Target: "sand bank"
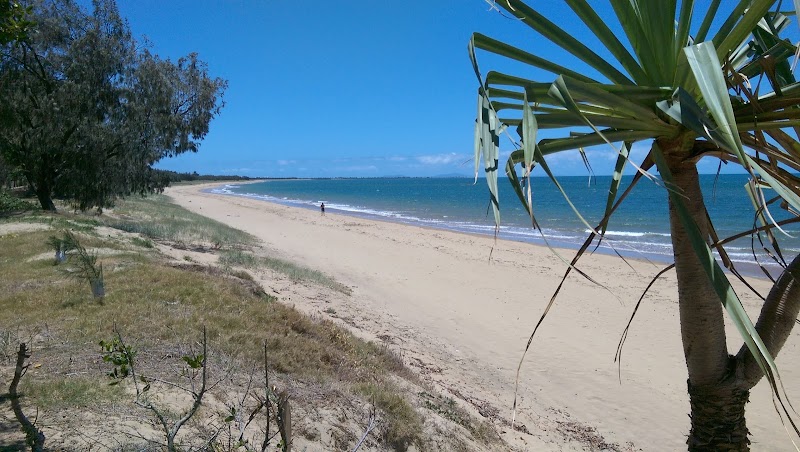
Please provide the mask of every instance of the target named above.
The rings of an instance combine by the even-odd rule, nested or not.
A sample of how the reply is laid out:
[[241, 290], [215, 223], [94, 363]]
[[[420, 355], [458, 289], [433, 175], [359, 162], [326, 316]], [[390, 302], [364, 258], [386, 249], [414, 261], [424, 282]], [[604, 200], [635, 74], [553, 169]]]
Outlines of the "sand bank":
[[[299, 308], [324, 315], [325, 306], [362, 335], [385, 340], [443, 392], [485, 414], [496, 413], [501, 419], [510, 420], [516, 368], [529, 335], [567, 266], [546, 247], [339, 215], [236, 197], [201, 192], [203, 185], [171, 187], [166, 193], [184, 207], [253, 234], [275, 253], [322, 271], [353, 288], [352, 296], [332, 301], [323, 297], [290, 300]], [[517, 419], [531, 434], [500, 428], [504, 438], [521, 450], [581, 450], [593, 441], [598, 449], [603, 441], [616, 444], [620, 450], [684, 450], [689, 423], [685, 365], [680, 341], [675, 273], [669, 273], [654, 285], [643, 304], [629, 333], [620, 369], [613, 360], [618, 341], [641, 291], [664, 265], [632, 260], [627, 264], [615, 256], [597, 255], [583, 257], [580, 267], [608, 289], [601, 288], [576, 275], [571, 276], [533, 344], [521, 372]], [[768, 386], [762, 382], [753, 390], [747, 412], [753, 450], [791, 450], [791, 444], [772, 405]], [[800, 361], [797, 333], [792, 334], [777, 362], [790, 396], [795, 403], [800, 399]], [[760, 300], [738, 284], [734, 285], [752, 317], [756, 318]], [[729, 329], [729, 350], [736, 352], [741, 342], [733, 328]], [[753, 285], [765, 295], [769, 281], [753, 280]], [[568, 260], [574, 252], [565, 249], [561, 254]]]

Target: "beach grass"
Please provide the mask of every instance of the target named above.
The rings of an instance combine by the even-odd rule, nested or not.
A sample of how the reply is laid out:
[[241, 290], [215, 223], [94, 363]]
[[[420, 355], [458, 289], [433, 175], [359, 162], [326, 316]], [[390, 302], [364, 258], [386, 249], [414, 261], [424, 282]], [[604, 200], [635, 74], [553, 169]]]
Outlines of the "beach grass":
[[123, 389], [120, 385], [98, 384], [97, 378], [89, 378], [78, 376], [69, 377], [56, 375], [45, 379], [24, 379], [21, 388], [21, 392], [31, 397], [31, 401], [39, 410], [69, 410], [78, 407], [86, 407], [98, 404], [109, 404], [122, 402], [126, 396]]
[[401, 422], [395, 422], [384, 432], [384, 436], [387, 443], [396, 450], [402, 450], [409, 444], [413, 443], [418, 434], [417, 430], [421, 424], [420, 415], [412, 408], [408, 404], [400, 395], [392, 391], [387, 391], [385, 387], [371, 383], [359, 383], [356, 388], [385, 413], [389, 413]]
[[145, 248], [153, 248], [154, 246], [153, 242], [150, 240], [146, 238], [136, 237], [132, 237], [132, 240], [131, 238], [132, 243], [138, 246]]
[[[182, 243], [218, 243], [224, 264], [239, 267], [264, 266], [297, 279], [341, 291], [347, 289], [322, 273], [279, 259], [261, 257], [235, 248], [253, 243], [253, 237], [170, 204], [164, 196], [150, 200], [137, 199], [123, 202], [112, 216], [40, 215], [16, 219], [21, 222], [45, 223], [53, 229], [0, 234], [0, 320], [0, 357], [9, 365], [19, 342], [28, 342], [33, 349], [32, 366], [23, 383], [26, 405], [42, 412], [78, 418], [84, 413], [130, 405], [130, 394], [109, 385], [106, 366], [100, 359], [99, 341], [112, 338], [117, 331], [141, 352], [141, 366], [165, 378], [174, 377], [176, 359], [186, 350], [195, 347], [202, 328], [207, 329], [209, 346], [220, 368], [250, 368], [263, 359], [263, 343], [268, 347], [270, 371], [279, 375], [278, 382], [334, 388], [381, 409], [383, 439], [399, 449], [421, 442], [422, 420], [412, 406], [409, 395], [394, 383], [397, 379], [414, 380], [414, 375], [402, 365], [402, 360], [384, 346], [362, 340], [328, 320], [309, 317], [256, 289], [250, 273], [177, 263], [164, 258], [153, 249], [152, 241], [171, 240]], [[64, 229], [70, 229], [88, 250], [116, 250], [99, 256], [105, 272], [106, 297], [100, 303], [94, 300], [88, 287], [71, 278], [63, 265], [56, 265], [46, 240]], [[100, 224], [146, 236], [114, 237], [96, 232]], [[313, 406], [317, 401], [308, 398], [294, 403]]]
[[141, 234], [151, 239], [165, 240], [189, 246], [210, 246], [227, 249], [256, 244], [256, 239], [251, 235], [219, 222], [189, 211], [170, 202], [166, 195], [153, 195], [146, 198], [133, 197], [118, 201], [111, 215], [102, 217], [103, 224], [123, 231]]
[[309, 282], [348, 295], [353, 292], [350, 288], [322, 272], [295, 263], [285, 259], [269, 256], [259, 256], [251, 252], [237, 249], [222, 252], [219, 261], [221, 265], [232, 267], [241, 267], [251, 269], [267, 268], [290, 278], [291, 280], [299, 282]]
[[102, 225], [95, 215], [78, 215], [68, 212], [56, 213], [37, 210], [38, 211], [26, 212], [26, 215], [5, 219], [0, 222], [17, 222], [36, 223], [41, 224], [53, 229], [67, 229], [79, 231], [93, 231], [96, 227]]
[[219, 262], [221, 265], [232, 266], [236, 266], [248, 268], [256, 268], [259, 264], [259, 260], [253, 253], [241, 250], [229, 250], [220, 254]]

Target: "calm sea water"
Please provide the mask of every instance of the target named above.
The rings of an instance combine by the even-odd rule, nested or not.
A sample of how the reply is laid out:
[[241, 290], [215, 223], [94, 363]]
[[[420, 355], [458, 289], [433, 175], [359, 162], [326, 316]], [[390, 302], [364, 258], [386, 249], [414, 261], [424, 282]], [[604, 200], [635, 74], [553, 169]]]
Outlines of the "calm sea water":
[[[215, 192], [266, 200], [289, 205], [317, 209], [323, 201], [328, 211], [429, 227], [490, 235], [494, 233], [493, 215], [489, 209], [488, 189], [483, 179], [474, 184], [467, 178], [367, 178], [363, 179], [331, 179], [275, 180], [243, 185], [226, 185]], [[667, 206], [667, 194], [663, 188], [649, 181], [641, 181], [611, 220], [606, 237], [599, 251], [612, 252], [611, 246], [624, 255], [666, 262], [672, 261]], [[747, 179], [745, 175], [703, 175], [701, 181], [711, 216], [720, 237], [727, 237], [752, 228], [754, 211], [743, 187]], [[534, 214], [550, 244], [575, 248], [582, 244], [588, 233], [587, 227], [578, 219], [561, 194], [547, 178], [533, 178]], [[602, 218], [611, 177], [561, 177], [559, 181], [582, 214], [593, 226]], [[540, 232], [533, 229], [529, 218], [507, 181], [500, 180], [501, 225], [500, 236], [507, 239], [543, 244]], [[744, 238], [733, 243], [727, 248], [733, 260], [751, 267], [754, 261], [751, 238]], [[793, 238], [778, 233], [778, 239], [787, 260], [800, 252], [800, 228], [793, 225], [785, 229]], [[762, 251], [756, 253], [760, 262], [778, 268]], [[787, 214], [776, 207], [771, 211], [777, 219], [787, 218]], [[762, 249], [756, 238], [754, 245], [756, 250]], [[631, 181], [629, 177], [623, 180], [623, 188]]]

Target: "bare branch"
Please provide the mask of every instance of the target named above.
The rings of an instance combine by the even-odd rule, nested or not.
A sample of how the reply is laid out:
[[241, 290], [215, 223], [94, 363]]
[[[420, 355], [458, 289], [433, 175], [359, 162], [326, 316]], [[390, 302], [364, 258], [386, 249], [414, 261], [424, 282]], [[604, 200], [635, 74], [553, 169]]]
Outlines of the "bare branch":
[[267, 413], [266, 414], [267, 419], [265, 435], [264, 440], [262, 444], [262, 452], [266, 452], [268, 446], [271, 439], [269, 435], [270, 423], [270, 414], [271, 402], [269, 397], [270, 395], [270, 390], [268, 374], [268, 363], [267, 342], [268, 341], [264, 340], [264, 367], [265, 389], [265, 397], [264, 402], [266, 406]]
[[357, 452], [370, 433], [377, 427], [377, 423], [376, 408], [373, 400], [370, 411], [370, 414], [367, 427], [365, 432], [361, 438], [357, 443], [351, 452]]
[[203, 356], [201, 366], [201, 387], [197, 393], [193, 393], [194, 401], [191, 408], [177, 421], [169, 431], [168, 440], [168, 447], [172, 446], [170, 450], [174, 450], [174, 439], [180, 429], [197, 411], [202, 403], [202, 399], [206, 391], [207, 377], [207, 333], [205, 325], [203, 328], [203, 340], [202, 344], [203, 350]]
[[16, 364], [15, 371], [9, 390], [9, 396], [14, 414], [21, 426], [22, 430], [26, 436], [26, 444], [31, 447], [31, 451], [39, 452], [44, 450], [45, 435], [25, 415], [19, 402], [19, 396], [17, 390], [18, 385], [22, 377], [26, 372], [28, 367], [24, 361], [32, 355], [29, 354], [25, 343], [20, 343]]

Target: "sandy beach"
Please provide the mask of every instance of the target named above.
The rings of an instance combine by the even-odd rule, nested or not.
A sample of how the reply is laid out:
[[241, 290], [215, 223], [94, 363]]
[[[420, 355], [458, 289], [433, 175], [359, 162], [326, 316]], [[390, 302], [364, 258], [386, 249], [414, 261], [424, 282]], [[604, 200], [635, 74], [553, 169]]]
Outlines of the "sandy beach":
[[[526, 341], [566, 269], [566, 264], [545, 247], [372, 220], [269, 203], [251, 199], [201, 192], [210, 185], [175, 186], [165, 192], [182, 206], [257, 236], [271, 252], [328, 274], [354, 290], [351, 296], [265, 287], [302, 311], [321, 316], [331, 316], [363, 337], [385, 342], [437, 389], [480, 415], [493, 413], [506, 422], [511, 420], [516, 370]], [[604, 442], [620, 450], [684, 450], [689, 424], [686, 373], [679, 332], [676, 283], [673, 271], [666, 274], [648, 293], [628, 335], [620, 368], [614, 360], [617, 344], [639, 296], [663, 265], [602, 255], [585, 256], [578, 266], [606, 288], [599, 287], [577, 275], [570, 276], [555, 306], [538, 333], [522, 367], [516, 420], [522, 431], [513, 431], [500, 420], [497, 427], [505, 440], [517, 450], [600, 450]], [[773, 407], [768, 385], [762, 381], [752, 392], [747, 414], [753, 450], [789, 450], [793, 447]], [[798, 339], [795, 331], [777, 360], [787, 390], [793, 402], [800, 401]], [[737, 282], [735, 287], [752, 318], [756, 319], [760, 300]], [[729, 327], [729, 350], [735, 354], [741, 343], [736, 331]], [[764, 295], [769, 289], [769, 281], [753, 279], [752, 284]], [[574, 251], [560, 250], [565, 259], [572, 258]]]

